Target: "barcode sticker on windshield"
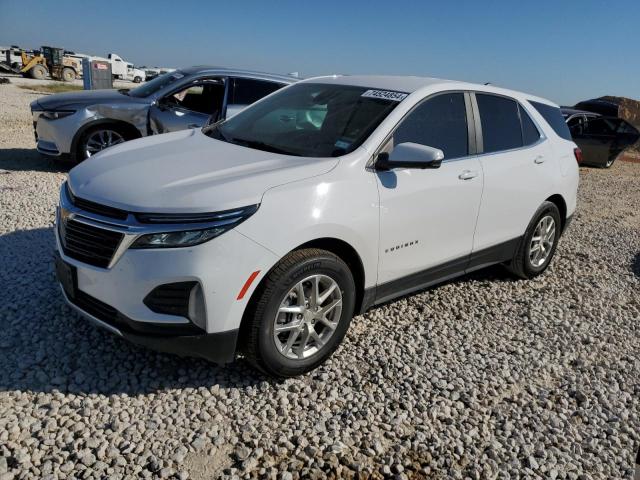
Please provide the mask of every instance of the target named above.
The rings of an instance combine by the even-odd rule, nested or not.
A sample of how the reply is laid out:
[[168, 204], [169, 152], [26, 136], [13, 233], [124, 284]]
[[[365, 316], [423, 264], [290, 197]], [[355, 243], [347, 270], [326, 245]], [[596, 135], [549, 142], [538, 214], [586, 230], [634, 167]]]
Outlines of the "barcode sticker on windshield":
[[392, 91], [380, 90], [367, 90], [360, 96], [365, 97], [384, 99], [399, 102], [405, 99], [409, 95], [406, 93]]

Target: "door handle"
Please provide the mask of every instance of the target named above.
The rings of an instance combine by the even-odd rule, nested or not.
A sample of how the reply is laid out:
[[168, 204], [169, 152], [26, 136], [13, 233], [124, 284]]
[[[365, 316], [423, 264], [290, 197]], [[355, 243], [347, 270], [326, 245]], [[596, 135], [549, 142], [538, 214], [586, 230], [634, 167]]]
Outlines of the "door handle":
[[465, 170], [458, 176], [459, 179], [464, 180], [469, 180], [474, 178], [478, 176], [479, 174], [477, 171]]
[[198, 128], [201, 126], [199, 125], [194, 123], [187, 125], [187, 128], [192, 129]]
[[540, 164], [544, 163], [545, 159], [542, 155], [538, 155], [538, 156], [534, 158], [534, 163], [539, 164]]

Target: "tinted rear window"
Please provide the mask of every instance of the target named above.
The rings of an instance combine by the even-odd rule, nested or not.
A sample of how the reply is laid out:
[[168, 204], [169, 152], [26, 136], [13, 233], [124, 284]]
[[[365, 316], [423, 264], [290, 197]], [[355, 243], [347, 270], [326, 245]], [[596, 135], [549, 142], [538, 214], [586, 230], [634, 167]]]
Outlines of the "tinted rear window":
[[530, 145], [536, 142], [540, 139], [540, 134], [537, 128], [530, 117], [524, 109], [519, 104], [519, 111], [522, 124], [522, 131], [524, 147]]
[[477, 101], [481, 120], [484, 152], [489, 153], [523, 147], [522, 130], [518, 108], [518, 104], [513, 100], [503, 97], [487, 94], [476, 94]]
[[534, 101], [528, 101], [542, 116], [558, 136], [567, 140], [572, 140], [572, 136], [559, 108]]

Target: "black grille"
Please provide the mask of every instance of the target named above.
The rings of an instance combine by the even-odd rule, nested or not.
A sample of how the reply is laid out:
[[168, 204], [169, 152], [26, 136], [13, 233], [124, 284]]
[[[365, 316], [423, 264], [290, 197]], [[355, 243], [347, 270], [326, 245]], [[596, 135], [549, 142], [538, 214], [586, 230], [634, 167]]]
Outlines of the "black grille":
[[85, 312], [107, 324], [127, 334], [143, 334], [149, 336], [199, 335], [204, 334], [203, 330], [192, 323], [184, 324], [174, 324], [142, 322], [136, 322], [123, 315], [111, 306], [80, 290], [76, 290], [75, 295], [71, 300], [71, 302]]
[[73, 303], [86, 312], [100, 320], [117, 327], [118, 319], [118, 313], [116, 309], [97, 299], [77, 289], [73, 302]]
[[67, 191], [72, 202], [75, 206], [85, 211], [115, 219], [126, 220], [129, 214], [126, 211], [96, 203], [74, 196], [67, 185]]
[[143, 303], [151, 310], [158, 313], [188, 317], [189, 313], [189, 299], [191, 291], [197, 282], [177, 282], [179, 283], [165, 284], [157, 287], [146, 296]]
[[60, 235], [64, 253], [70, 257], [88, 264], [104, 268], [108, 266], [119, 244], [123, 237], [123, 234], [95, 227], [72, 220], [60, 222]]

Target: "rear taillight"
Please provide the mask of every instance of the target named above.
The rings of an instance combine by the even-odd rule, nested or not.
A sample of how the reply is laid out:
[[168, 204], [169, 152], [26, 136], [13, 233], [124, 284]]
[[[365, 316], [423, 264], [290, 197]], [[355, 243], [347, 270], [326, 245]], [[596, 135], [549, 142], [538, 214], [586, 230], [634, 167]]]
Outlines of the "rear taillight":
[[579, 148], [575, 148], [574, 151], [574, 155], [576, 160], [578, 164], [582, 163], [583, 159], [583, 157], [582, 150]]

